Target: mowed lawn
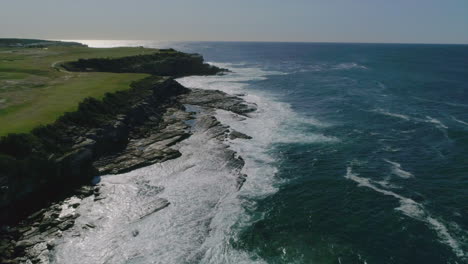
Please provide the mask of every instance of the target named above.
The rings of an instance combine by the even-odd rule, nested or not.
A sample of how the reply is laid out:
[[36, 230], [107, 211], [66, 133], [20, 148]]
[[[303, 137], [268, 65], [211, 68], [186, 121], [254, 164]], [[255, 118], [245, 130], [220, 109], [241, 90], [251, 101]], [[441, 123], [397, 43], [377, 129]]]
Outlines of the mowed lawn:
[[52, 123], [65, 112], [75, 110], [80, 102], [87, 97], [101, 98], [108, 92], [128, 89], [131, 82], [149, 76], [145, 74], [119, 73], [89, 73], [67, 72], [59, 67], [61, 62], [76, 60], [80, 58], [90, 58], [121, 57], [158, 52], [154, 49], [136, 48], [98, 48], [76, 47], [51, 47], [46, 49], [40, 48], [0, 48], [0, 136], [12, 133], [29, 132], [36, 126]]

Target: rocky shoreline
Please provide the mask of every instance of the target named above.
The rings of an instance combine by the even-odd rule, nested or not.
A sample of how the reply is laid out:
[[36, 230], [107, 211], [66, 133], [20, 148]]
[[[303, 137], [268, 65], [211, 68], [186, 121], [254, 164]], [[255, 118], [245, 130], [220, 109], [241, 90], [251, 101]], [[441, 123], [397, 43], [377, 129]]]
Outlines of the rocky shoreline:
[[[112, 58], [105, 57], [61, 62], [59, 66], [52, 64], [53, 69], [59, 67], [68, 71], [85, 72], [146, 73], [150, 76], [131, 82], [128, 89], [105, 94], [102, 98], [86, 97], [79, 103], [76, 110], [65, 112], [52, 123], [38, 126], [25, 133], [10, 133], [0, 138], [0, 225], [16, 223], [34, 211], [44, 207], [49, 203], [67, 196], [74, 189], [87, 183], [95, 176], [108, 172], [101, 165], [128, 147], [128, 143], [149, 133], [152, 128], [163, 129], [162, 116], [168, 107], [172, 105], [175, 97], [190, 91], [178, 83], [172, 78], [195, 75], [213, 75], [222, 73], [226, 70], [204, 63], [202, 55], [184, 53], [169, 49], [154, 49], [150, 53]], [[146, 159], [162, 160], [166, 156], [177, 156], [178, 152], [162, 153], [158, 154], [145, 151], [144, 156], [139, 158], [134, 156], [133, 166], [142, 166]], [[180, 140], [186, 135], [181, 134]], [[140, 149], [144, 146], [134, 146]], [[136, 152], [130, 148], [129, 152]], [[135, 48], [137, 52], [141, 48]]]
[[[116, 143], [120, 134], [128, 136], [128, 141], [125, 147], [101, 157], [91, 163], [99, 171], [99, 175], [119, 174], [142, 167], [180, 157], [181, 154], [177, 148], [178, 143], [189, 137], [194, 133], [204, 133], [222, 143], [225, 140], [238, 138], [249, 139], [249, 136], [234, 130], [220, 123], [214, 116], [214, 112], [218, 109], [229, 111], [237, 115], [246, 117], [251, 112], [256, 111], [256, 106], [245, 103], [240, 97], [229, 95], [220, 91], [196, 89], [188, 90], [168, 100], [163, 108], [153, 109], [150, 101], [141, 101], [132, 113], [132, 117], [144, 116], [143, 121], [136, 123], [128, 122], [130, 116], [126, 115], [117, 116], [111, 127], [112, 132], [107, 134], [113, 135]], [[88, 185], [78, 188], [68, 197], [32, 214], [16, 226], [4, 228], [2, 237], [0, 241], [0, 250], [2, 254], [1, 263], [49, 263], [54, 248], [64, 233], [74, 228], [75, 220], [80, 216], [76, 211], [84, 198], [91, 197], [95, 201], [106, 202], [100, 190], [99, 177], [95, 177], [95, 185]], [[245, 162], [232, 150], [226, 146], [222, 154], [230, 167], [237, 173], [237, 188], [241, 188], [246, 176], [240, 172]], [[162, 198], [158, 198], [148, 206], [147, 210], [140, 218], [144, 218], [169, 206], [170, 202]], [[86, 156], [86, 149], [92, 149], [96, 141], [89, 137], [80, 139], [76, 144], [82, 156]], [[79, 228], [91, 230], [96, 227], [93, 223], [87, 223]], [[154, 195], [161, 191], [155, 190]], [[136, 230], [134, 236], [139, 235]]]

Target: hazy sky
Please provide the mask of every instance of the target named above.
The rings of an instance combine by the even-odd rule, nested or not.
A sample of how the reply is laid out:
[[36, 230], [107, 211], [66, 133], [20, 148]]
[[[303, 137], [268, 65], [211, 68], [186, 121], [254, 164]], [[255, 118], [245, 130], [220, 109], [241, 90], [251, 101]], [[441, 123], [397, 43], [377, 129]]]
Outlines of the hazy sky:
[[154, 40], [206, 40], [247, 41], [301, 41], [324, 42], [367, 42], [468, 43], [468, 0], [169, 0], [165, 1], [159, 0], [0, 0], [0, 37], [18, 37], [60, 39], [131, 39]]

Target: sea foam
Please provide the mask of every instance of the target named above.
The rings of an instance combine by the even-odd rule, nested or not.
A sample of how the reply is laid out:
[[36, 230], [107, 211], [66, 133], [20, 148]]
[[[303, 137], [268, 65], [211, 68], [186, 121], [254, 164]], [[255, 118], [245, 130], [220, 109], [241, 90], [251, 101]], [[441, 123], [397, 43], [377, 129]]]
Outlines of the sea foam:
[[457, 117], [452, 116], [452, 119], [457, 122], [464, 125], [468, 126], [468, 122], [466, 122], [456, 118]]
[[[275, 176], [277, 172], [277, 159], [270, 150], [276, 144], [284, 143], [321, 144], [335, 141], [336, 139], [317, 133], [308, 132], [306, 128], [311, 126], [319, 128], [327, 125], [320, 121], [299, 116], [287, 104], [276, 101], [274, 96], [265, 93], [250, 91], [247, 81], [264, 79], [269, 75], [283, 73], [264, 71], [258, 68], [241, 65], [217, 64], [222, 67], [231, 68], [233, 72], [220, 76], [195, 76], [178, 79], [180, 83], [190, 88], [221, 90], [230, 94], [240, 94], [246, 102], [257, 105], [258, 110], [245, 117], [223, 110], [214, 111], [216, 118], [223, 124], [251, 136], [252, 140], [236, 139], [224, 141], [246, 162], [240, 173], [247, 174], [247, 180], [239, 191], [236, 186], [235, 177], [226, 165], [221, 153], [226, 146], [208, 138], [203, 134], [195, 134], [178, 144], [182, 157], [143, 168], [128, 173], [101, 178], [101, 195], [106, 199], [95, 202], [90, 198], [86, 198], [78, 209], [81, 216], [76, 220], [76, 229], [63, 235], [63, 243], [57, 246], [54, 254], [56, 263], [112, 263], [150, 263], [156, 260], [160, 263], [265, 263], [258, 256], [232, 247], [232, 241], [236, 241], [240, 232], [263, 216], [256, 214], [254, 218], [249, 212], [255, 209], [257, 200], [275, 193], [283, 182]], [[159, 212], [140, 219], [153, 205], [171, 203]], [[79, 231], [80, 227], [89, 224], [96, 227], [89, 231]], [[87, 232], [82, 236], [76, 236], [73, 232]]]
[[394, 209], [411, 218], [423, 222], [436, 232], [441, 242], [449, 246], [456, 255], [461, 258], [465, 257], [464, 249], [463, 249], [458, 241], [450, 232], [447, 226], [443, 224], [443, 221], [433, 216], [425, 209], [423, 205], [411, 199], [398, 194], [394, 192], [377, 187], [372, 180], [360, 176], [352, 171], [352, 167], [348, 165], [346, 174], [344, 177], [357, 183], [361, 187], [367, 187], [379, 193], [396, 198], [401, 205]]
[[389, 111], [382, 109], [376, 109], [372, 111], [378, 113], [379, 113], [384, 115], [401, 119], [408, 121], [412, 119], [408, 116], [403, 114], [396, 113], [393, 113]]
[[214, 64], [219, 67], [230, 68], [232, 72], [223, 76], [196, 76], [184, 78], [177, 80], [183, 85], [192, 88], [197, 88], [221, 90], [230, 94], [240, 94], [246, 102], [257, 105], [258, 110], [249, 114], [249, 118], [243, 118], [233, 113], [222, 110], [216, 110], [216, 116], [221, 123], [229, 125], [233, 129], [247, 134], [253, 138], [249, 140], [236, 139], [231, 141], [230, 148], [236, 151], [246, 161], [242, 172], [248, 175], [247, 180], [240, 191], [224, 201], [223, 208], [220, 207], [212, 223], [213, 230], [206, 240], [203, 246], [206, 250], [202, 263], [241, 263], [245, 261], [251, 264], [251, 257], [248, 261], [244, 258], [250, 254], [234, 249], [230, 246], [232, 240], [238, 240], [237, 235], [247, 226], [251, 225], [253, 221], [258, 221], [258, 214], [255, 219], [247, 212], [255, 209], [257, 200], [277, 192], [277, 186], [282, 184], [281, 180], [275, 177], [277, 170], [275, 163], [277, 162], [276, 157], [270, 152], [272, 145], [280, 143], [294, 143], [319, 144], [337, 141], [336, 139], [322, 134], [308, 132], [303, 128], [310, 126], [320, 128], [330, 125], [312, 118], [305, 118], [295, 113], [289, 105], [275, 100], [274, 95], [250, 90], [246, 81], [264, 79], [271, 75], [284, 74], [280, 72], [266, 71], [259, 68], [228, 64]]
[[415, 176], [411, 173], [402, 169], [401, 164], [398, 164], [400, 163], [389, 161], [391, 160], [384, 159], [384, 161], [392, 165], [392, 173], [402, 178], [411, 178]]
[[443, 128], [443, 129], [447, 129], [448, 127], [439, 120], [430, 116], [426, 116], [426, 122], [431, 123], [436, 125], [436, 127]]
[[350, 62], [352, 63], [341, 63], [333, 67], [332, 68], [332, 69], [339, 70], [359, 69], [368, 69], [368, 67], [364, 66], [354, 62]]

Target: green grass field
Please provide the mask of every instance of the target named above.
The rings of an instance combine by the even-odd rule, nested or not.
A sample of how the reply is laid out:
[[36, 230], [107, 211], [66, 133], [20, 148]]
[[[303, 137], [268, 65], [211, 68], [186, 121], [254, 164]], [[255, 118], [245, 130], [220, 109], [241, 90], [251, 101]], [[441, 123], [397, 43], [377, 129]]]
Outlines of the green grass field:
[[149, 76], [145, 74], [124, 73], [74, 72], [68, 72], [60, 68], [60, 63], [66, 61], [72, 61], [82, 58], [112, 58], [154, 53], [156, 49], [136, 48], [98, 48], [53, 46], [48, 48], [0, 48], [0, 136], [12, 133], [29, 132], [36, 126], [52, 123], [65, 112], [75, 110], [79, 102], [88, 97], [101, 98], [105, 93], [128, 89], [131, 82]]

